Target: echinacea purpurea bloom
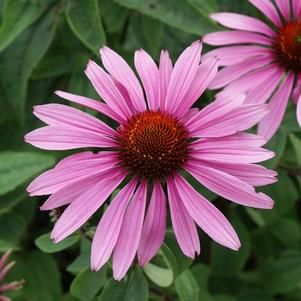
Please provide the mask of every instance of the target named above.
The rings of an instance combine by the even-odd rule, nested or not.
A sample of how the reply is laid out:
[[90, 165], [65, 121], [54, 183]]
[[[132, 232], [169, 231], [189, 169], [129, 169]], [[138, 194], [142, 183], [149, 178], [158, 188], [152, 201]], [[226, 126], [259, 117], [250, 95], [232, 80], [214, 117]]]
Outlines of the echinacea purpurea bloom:
[[274, 183], [276, 173], [256, 164], [273, 157], [273, 153], [261, 147], [265, 142], [260, 136], [242, 132], [258, 122], [268, 112], [265, 105], [244, 105], [244, 94], [233, 97], [222, 96], [201, 110], [190, 108], [204, 91], [217, 73], [218, 63], [214, 57], [200, 64], [202, 44], [198, 40], [185, 50], [173, 66], [167, 51], [161, 51], [159, 67], [144, 50], [136, 50], [134, 63], [143, 85], [144, 91], [133, 71], [119, 55], [108, 47], [102, 48], [100, 52], [105, 70], [92, 61], [88, 63], [85, 73], [98, 93], [105, 103], [69, 93], [58, 91], [57, 95], [72, 102], [85, 106], [109, 117], [119, 124], [115, 130], [95, 117], [74, 108], [59, 104], [47, 104], [34, 107], [34, 114], [47, 125], [26, 135], [25, 140], [38, 148], [52, 150], [64, 150], [85, 147], [99, 148], [100, 152], [95, 153], [87, 151], [72, 155], [62, 160], [52, 169], [45, 172], [32, 182], [27, 189], [30, 195], [51, 195], [42, 206], [41, 210], [50, 210], [63, 206], [67, 207], [56, 223], [51, 235], [55, 242], [59, 242], [82, 226], [101, 206], [115, 189], [125, 184], [108, 206], [99, 222], [92, 242], [91, 263], [92, 270], [99, 270], [112, 255], [114, 277], [118, 280], [124, 276], [137, 254], [140, 266], [147, 264], [159, 249], [164, 239], [166, 227], [166, 199], [168, 199], [172, 224], [177, 240], [184, 254], [192, 258], [201, 251], [196, 224], [219, 244], [235, 250], [239, 249], [240, 241], [235, 231], [222, 213], [199, 193], [180, 173], [184, 170], [188, 172], [205, 186], [220, 195], [239, 204], [259, 208], [273, 208], [273, 201], [266, 195], [255, 191], [254, 187]]
[[211, 18], [231, 30], [211, 33], [207, 34], [203, 40], [207, 44], [221, 47], [207, 53], [204, 58], [215, 56], [220, 57], [220, 64], [224, 67], [210, 84], [209, 89], [219, 89], [225, 87], [224, 92], [233, 93], [246, 92], [246, 103], [262, 104], [268, 101], [270, 111], [260, 122], [258, 126], [258, 134], [268, 140], [275, 134], [281, 123], [290, 97], [297, 105], [297, 120], [301, 127], [301, 0], [277, 0], [273, 2], [269, 0], [248, 0], [270, 21], [266, 23], [256, 18], [235, 13], [213, 13]]

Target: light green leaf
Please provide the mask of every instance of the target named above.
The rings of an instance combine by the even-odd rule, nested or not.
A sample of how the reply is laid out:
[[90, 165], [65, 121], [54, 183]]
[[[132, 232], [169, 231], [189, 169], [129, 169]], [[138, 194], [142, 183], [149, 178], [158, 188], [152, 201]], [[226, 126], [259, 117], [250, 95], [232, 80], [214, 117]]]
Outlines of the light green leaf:
[[106, 43], [106, 39], [104, 30], [102, 24], [97, 0], [72, 0], [67, 2], [66, 13], [67, 19], [70, 27], [76, 36], [89, 48], [97, 55], [99, 54], [99, 49]]
[[24, 0], [20, 1], [12, 0], [6, 0], [4, 7], [3, 14], [3, 20], [0, 29], [0, 52], [6, 47], [25, 29], [34, 21], [41, 15], [44, 10], [46, 5], [44, 1], [40, 1]]
[[0, 196], [11, 191], [18, 187], [20, 185], [29, 180], [34, 176], [40, 172], [53, 165], [55, 161], [52, 156], [39, 153], [29, 152], [21, 152], [8, 151], [4, 152], [0, 152]]
[[26, 97], [28, 81], [33, 70], [44, 55], [52, 41], [57, 22], [57, 11], [52, 10], [48, 12], [45, 16], [26, 30], [8, 47], [1, 53], [0, 60], [0, 69], [2, 74], [6, 74], [0, 78], [0, 102], [4, 112], [11, 115], [18, 117], [20, 121], [24, 122], [25, 101]]
[[75, 244], [79, 239], [79, 235], [76, 235], [70, 236], [66, 238], [62, 241], [58, 243], [54, 243], [50, 238], [50, 233], [39, 236], [35, 241], [36, 246], [41, 250], [46, 253], [54, 253], [59, 252]]
[[163, 0], [148, 0], [144, 1], [136, 0], [114, 0], [119, 4], [138, 11], [143, 14], [147, 15], [184, 31], [195, 34], [199, 36], [203, 35], [211, 31], [216, 30], [216, 26], [207, 16], [199, 14], [192, 5], [185, 1]]
[[99, 270], [101, 271], [95, 272], [91, 271], [91, 268], [89, 267], [84, 270], [76, 276], [71, 285], [70, 290], [72, 294], [73, 295], [83, 301], [88, 301], [92, 300], [104, 284], [106, 279], [106, 266]]
[[175, 279], [175, 287], [179, 296], [181, 301], [193, 301], [198, 300], [199, 294], [199, 288], [197, 284], [196, 280], [190, 270], [187, 270], [183, 272]]
[[173, 283], [173, 279], [174, 277], [172, 269], [168, 268], [164, 268], [150, 263], [144, 267], [144, 271], [148, 278], [156, 284], [161, 287], [168, 287]]

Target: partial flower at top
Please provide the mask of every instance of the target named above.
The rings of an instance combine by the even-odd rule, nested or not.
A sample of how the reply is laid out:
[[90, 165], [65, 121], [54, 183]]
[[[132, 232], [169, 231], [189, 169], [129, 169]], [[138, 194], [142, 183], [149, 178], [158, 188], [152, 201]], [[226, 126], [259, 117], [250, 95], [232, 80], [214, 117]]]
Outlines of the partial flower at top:
[[119, 55], [107, 47], [101, 49], [101, 58], [106, 71], [90, 60], [85, 73], [104, 102], [59, 91], [55, 93], [65, 99], [90, 108], [115, 120], [119, 126], [112, 128], [96, 118], [75, 108], [57, 104], [42, 105], [34, 107], [34, 114], [48, 125], [26, 135], [25, 140], [38, 148], [52, 150], [64, 150], [85, 147], [99, 148], [100, 152], [94, 153], [87, 151], [69, 156], [34, 180], [27, 189], [30, 195], [51, 195], [40, 209], [49, 210], [62, 206], [68, 206], [58, 220], [51, 235], [55, 242], [59, 242], [82, 226], [102, 205], [116, 188], [121, 188], [104, 213], [98, 225], [92, 244], [91, 266], [93, 270], [99, 270], [112, 254], [114, 278], [119, 280], [125, 275], [137, 253], [140, 265], [146, 265], [159, 249], [164, 239], [166, 227], [166, 200], [168, 200], [173, 228], [178, 242], [184, 254], [192, 258], [201, 251], [196, 224], [218, 243], [235, 250], [239, 249], [240, 243], [237, 234], [223, 214], [199, 193], [182, 175], [182, 171], [186, 171], [212, 191], [234, 202], [251, 207], [271, 209], [274, 203], [267, 195], [256, 192], [253, 186], [260, 186], [275, 182], [275, 172], [255, 164], [273, 157], [273, 153], [261, 147], [265, 142], [261, 137], [243, 132], [258, 122], [268, 112], [265, 105], [244, 104], [244, 95], [221, 97], [201, 110], [191, 108], [194, 102], [200, 97], [217, 73], [218, 63], [213, 57], [200, 65], [202, 43], [197, 41], [185, 50], [173, 66], [167, 51], [161, 51], [159, 67], [144, 50], [136, 50], [134, 63], [143, 85], [144, 91], [133, 71]]
[[234, 13], [213, 13], [211, 18], [223, 25], [234, 30], [217, 32], [208, 34], [202, 39], [205, 43], [216, 46], [225, 46], [207, 53], [203, 58], [219, 57], [221, 66], [225, 66], [211, 83], [209, 88], [216, 89], [226, 87], [223, 92], [238, 93], [244, 91], [247, 95], [245, 103], [262, 104], [268, 101], [270, 112], [259, 122], [258, 133], [268, 140], [273, 136], [279, 127], [284, 115], [287, 104], [295, 86], [294, 96], [297, 103], [297, 119], [301, 127], [301, 9], [301, 0], [275, 0], [276, 7], [270, 0], [249, 0], [256, 8], [262, 12], [269, 21], [269, 25], [255, 18]]
[[23, 280], [19, 281], [15, 281], [10, 283], [4, 283], [4, 279], [5, 277], [13, 267], [16, 263], [13, 261], [9, 263], [6, 262], [11, 254], [11, 251], [6, 251], [8, 252], [4, 253], [0, 259], [0, 301], [10, 301], [12, 300], [3, 294], [7, 293], [7, 292], [21, 289], [24, 282]]

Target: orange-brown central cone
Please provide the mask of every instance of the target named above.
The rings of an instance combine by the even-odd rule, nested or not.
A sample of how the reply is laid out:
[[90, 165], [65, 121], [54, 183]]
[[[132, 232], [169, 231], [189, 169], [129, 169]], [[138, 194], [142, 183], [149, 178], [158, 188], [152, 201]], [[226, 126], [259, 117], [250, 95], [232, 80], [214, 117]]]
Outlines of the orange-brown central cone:
[[133, 175], [152, 180], [163, 180], [166, 176], [171, 174], [183, 166], [188, 156], [188, 149], [189, 139], [187, 131], [181, 123], [172, 116], [161, 112], [147, 111], [136, 115], [119, 129], [117, 141], [120, 147], [119, 155], [123, 166]]
[[275, 42], [275, 46], [276, 54], [282, 65], [286, 67], [287, 69], [298, 73], [301, 72], [301, 20], [286, 24], [283, 28], [279, 30], [278, 36]]

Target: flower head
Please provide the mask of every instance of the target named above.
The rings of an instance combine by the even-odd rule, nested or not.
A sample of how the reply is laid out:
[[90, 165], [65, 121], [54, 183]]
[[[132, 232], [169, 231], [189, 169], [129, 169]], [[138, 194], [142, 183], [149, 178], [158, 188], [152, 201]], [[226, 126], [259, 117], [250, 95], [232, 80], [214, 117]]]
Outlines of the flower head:
[[161, 51], [159, 67], [143, 49], [135, 52], [135, 66], [143, 84], [144, 92], [134, 73], [124, 60], [112, 50], [106, 47], [101, 49], [101, 56], [105, 69], [90, 61], [85, 72], [96, 90], [105, 103], [64, 92], [56, 92], [60, 97], [93, 109], [112, 118], [119, 125], [113, 129], [95, 117], [74, 108], [56, 103], [34, 107], [34, 114], [48, 125], [26, 135], [25, 140], [42, 149], [59, 150], [92, 147], [101, 149], [96, 153], [87, 151], [69, 156], [34, 180], [27, 189], [30, 195], [51, 195], [42, 206], [42, 211], [68, 205], [58, 220], [51, 235], [57, 243], [81, 227], [101, 206], [116, 188], [122, 187], [105, 211], [97, 227], [92, 244], [91, 266], [93, 270], [99, 270], [112, 254], [114, 278], [122, 279], [137, 254], [140, 265], [146, 265], [156, 253], [163, 242], [166, 228], [166, 199], [169, 204], [172, 224], [179, 244], [184, 254], [192, 258], [201, 251], [196, 224], [217, 242], [236, 251], [240, 246], [239, 238], [225, 216], [198, 192], [182, 175], [182, 171], [187, 171], [205, 186], [220, 195], [237, 203], [258, 208], [273, 208], [273, 202], [268, 196], [256, 192], [254, 187], [275, 182], [276, 173], [256, 164], [273, 157], [273, 153], [260, 147], [266, 142], [259, 136], [242, 132], [257, 123], [268, 112], [265, 105], [244, 104], [244, 94], [233, 97], [222, 95], [202, 110], [190, 108], [217, 74], [218, 62], [214, 57], [200, 64], [201, 42], [197, 41], [185, 50], [173, 66], [167, 51]]
[[252, 17], [233, 13], [215, 13], [211, 15], [212, 19], [233, 30], [207, 34], [204, 38], [205, 43], [216, 46], [224, 46], [206, 54], [204, 58], [216, 56], [220, 58], [223, 68], [211, 83], [209, 88], [216, 89], [226, 87], [223, 92], [236, 93], [246, 92], [246, 103], [262, 104], [268, 101], [270, 112], [259, 122], [258, 133], [268, 140], [275, 134], [283, 118], [289, 98], [293, 97], [297, 103], [297, 119], [301, 127], [301, 93], [300, 89], [301, 75], [301, 0], [277, 0], [273, 2], [269, 0], [248, 0], [268, 19], [267, 23]]
[[7, 284], [3, 282], [4, 278], [13, 267], [16, 263], [13, 261], [7, 264], [6, 262], [11, 254], [11, 251], [6, 251], [8, 252], [4, 253], [0, 259], [0, 300], [3, 301], [10, 301], [11, 299], [2, 294], [7, 292], [21, 289], [24, 282], [23, 280], [19, 281], [15, 281]]

